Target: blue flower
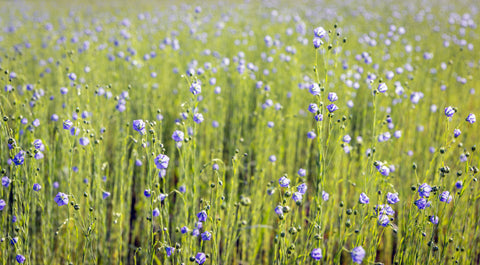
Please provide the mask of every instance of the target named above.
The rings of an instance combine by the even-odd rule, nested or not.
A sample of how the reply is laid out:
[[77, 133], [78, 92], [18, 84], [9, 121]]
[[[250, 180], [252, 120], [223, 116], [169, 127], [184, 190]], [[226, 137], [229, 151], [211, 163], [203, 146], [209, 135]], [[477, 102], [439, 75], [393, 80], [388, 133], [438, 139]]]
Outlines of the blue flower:
[[454, 132], [454, 137], [456, 138], [461, 135], [461, 131], [459, 129], [455, 129]]
[[59, 206], [67, 205], [69, 201], [68, 196], [64, 193], [60, 192], [55, 196], [54, 200], [57, 204]]
[[303, 183], [298, 186], [297, 187], [298, 192], [302, 194], [305, 194], [307, 190], [307, 185], [304, 183]]
[[310, 85], [309, 88], [309, 92], [313, 95], [315, 96], [320, 94], [320, 88], [318, 84], [316, 83], [314, 83]]
[[4, 186], [6, 188], [10, 185], [11, 181], [7, 176], [3, 176], [5, 177], [2, 177], [2, 182], [1, 180], [2, 186]]
[[453, 198], [449, 191], [446, 191], [442, 192], [439, 196], [439, 200], [442, 202], [450, 203], [451, 202]]
[[322, 259], [323, 258], [322, 254], [322, 250], [320, 248], [316, 248], [311, 251], [310, 255], [314, 260], [318, 260], [317, 261]]
[[197, 214], [197, 217], [199, 222], [203, 222], [207, 221], [207, 218], [208, 216], [205, 210], [203, 210]]
[[418, 194], [419, 192], [420, 197], [429, 197], [431, 190], [432, 190], [430, 186], [426, 183], [419, 185]]
[[334, 102], [338, 100], [338, 97], [336, 93], [332, 92], [331, 91], [328, 95], [328, 100], [332, 102]]
[[201, 265], [202, 264], [206, 261], [206, 255], [204, 253], [200, 252], [196, 254], [195, 258], [195, 262], [196, 262]]
[[332, 113], [337, 110], [339, 109], [335, 104], [331, 104], [327, 106], [328, 111]]
[[377, 89], [380, 93], [385, 93], [388, 89], [387, 85], [384, 83], [380, 83]]
[[145, 189], [144, 192], [144, 196], [148, 198], [151, 196], [151, 192], [150, 189]]
[[318, 115], [314, 115], [316, 116], [314, 117], [317, 122], [323, 121], [323, 115], [321, 114], [316, 114]]
[[281, 187], [288, 188], [290, 183], [290, 181], [286, 176], [282, 176], [279, 180], [279, 183]]
[[6, 202], [2, 199], [0, 199], [0, 211], [1, 211], [5, 208], [6, 204]]
[[158, 208], [155, 208], [152, 212], [153, 217], [158, 217], [160, 214], [160, 212]]
[[194, 95], [197, 95], [201, 93], [201, 84], [199, 82], [195, 81], [191, 84], [190, 88], [190, 92]]
[[193, 117], [194, 122], [198, 124], [202, 123], [204, 120], [204, 118], [202, 114], [200, 113], [195, 113]]
[[426, 201], [428, 200], [424, 198], [421, 198], [417, 200], [413, 203], [417, 206], [417, 208], [420, 210], [424, 209], [428, 207], [430, 207], [430, 202]]
[[38, 192], [39, 191], [41, 190], [41, 185], [37, 183], [36, 182], [33, 186], [33, 190]]
[[351, 257], [354, 263], [361, 264], [366, 254], [365, 250], [360, 246], [353, 248], [351, 252]]
[[322, 192], [322, 198], [324, 201], [328, 201], [329, 199], [329, 194], [327, 192], [323, 191]]
[[283, 215], [283, 207], [281, 205], [277, 205], [279, 206], [276, 206], [274, 210], [276, 214], [280, 216], [281, 215]]
[[63, 124], [63, 128], [66, 130], [68, 130], [73, 126], [73, 122], [72, 122], [69, 120], [65, 120]]
[[203, 241], [207, 241], [211, 240], [212, 235], [211, 234], [210, 232], [206, 231], [205, 232], [201, 234], [201, 238]]
[[305, 177], [306, 175], [306, 170], [302, 168], [300, 168], [297, 173], [299, 173], [297, 174], [301, 177]]
[[380, 214], [378, 217], [378, 221], [377, 221], [379, 225], [385, 227], [389, 224], [390, 220], [390, 218], [385, 214]]
[[185, 226], [183, 226], [180, 230], [182, 234], [184, 234], [188, 233], [188, 228]]
[[167, 257], [169, 257], [174, 253], [175, 249], [176, 248], [170, 247], [165, 247], [165, 252], [166, 250]]
[[449, 106], [445, 108], [444, 112], [447, 117], [452, 117], [454, 115], [455, 111], [451, 106]]
[[16, 257], [16, 261], [20, 264], [24, 263], [26, 259], [23, 255], [18, 254]]
[[439, 219], [438, 216], [429, 216], [429, 221], [433, 224], [437, 224], [439, 223]]
[[108, 198], [111, 194], [110, 192], [104, 191], [102, 193], [102, 198], [104, 199]]
[[312, 42], [315, 49], [317, 49], [323, 45], [323, 41], [319, 38], [315, 37]]
[[401, 200], [398, 197], [398, 193], [392, 193], [388, 192], [386, 196], [387, 198], [387, 202], [390, 204], [395, 204]]
[[17, 166], [19, 165], [23, 165], [25, 157], [24, 156], [24, 151], [19, 151], [19, 153], [18, 153], [14, 156], [13, 161]]
[[476, 118], [475, 114], [471, 113], [467, 116], [466, 121], [469, 122], [471, 124], [475, 123], [476, 122]]
[[323, 38], [325, 37], [327, 33], [325, 29], [322, 27], [318, 27], [314, 29], [314, 35], [319, 38]]
[[79, 138], [79, 144], [83, 146], [87, 146], [90, 142], [88, 138], [86, 137], [83, 137]]
[[369, 202], [369, 198], [366, 194], [362, 192], [359, 197], [359, 203], [364, 204], [368, 204]]
[[175, 131], [174, 131], [172, 135], [172, 139], [177, 142], [180, 142], [184, 140], [184, 133], [181, 131], [177, 130]]
[[316, 113], [319, 109], [318, 110], [318, 105], [314, 103], [310, 103], [312, 104], [309, 104], [308, 110], [312, 113]]
[[166, 155], [162, 154], [159, 154], [154, 160], [154, 162], [157, 168], [161, 170], [163, 169], [167, 169], [168, 167], [170, 158]]
[[144, 121], [142, 120], [134, 120], [132, 125], [134, 130], [140, 133], [140, 135], [145, 135], [146, 133], [145, 125], [146, 125]]

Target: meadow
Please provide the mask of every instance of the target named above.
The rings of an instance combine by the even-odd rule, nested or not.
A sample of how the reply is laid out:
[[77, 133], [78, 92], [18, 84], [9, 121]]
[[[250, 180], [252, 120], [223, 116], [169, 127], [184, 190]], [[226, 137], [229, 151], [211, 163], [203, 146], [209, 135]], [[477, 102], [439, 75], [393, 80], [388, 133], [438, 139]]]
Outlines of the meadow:
[[0, 4], [0, 171], [0, 264], [276, 264], [480, 264], [480, 222], [479, 153], [480, 129], [475, 115], [480, 115], [480, 59], [479, 3], [475, 1], [353, 1], [157, 1], [69, 2], [5, 1]]

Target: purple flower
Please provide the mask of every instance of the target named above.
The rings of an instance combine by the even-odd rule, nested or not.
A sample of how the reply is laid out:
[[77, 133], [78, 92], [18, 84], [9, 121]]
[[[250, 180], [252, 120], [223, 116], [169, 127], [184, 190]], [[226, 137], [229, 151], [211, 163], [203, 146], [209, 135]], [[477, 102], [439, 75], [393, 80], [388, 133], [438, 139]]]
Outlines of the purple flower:
[[183, 226], [180, 230], [182, 234], [184, 234], [188, 233], [188, 228], [185, 226]]
[[71, 81], [75, 81], [77, 78], [76, 74], [74, 73], [70, 73], [69, 72], [68, 77]]
[[38, 127], [40, 124], [40, 123], [39, 119], [35, 119], [32, 123], [32, 124], [34, 127]]
[[132, 126], [133, 124], [133, 129], [138, 132], [141, 134], [139, 135], [145, 135], [146, 133], [145, 126], [145, 122], [142, 120], [134, 120]]
[[17, 166], [19, 165], [23, 165], [25, 157], [24, 156], [24, 151], [19, 151], [19, 153], [18, 153], [14, 156], [13, 161]]
[[41, 190], [41, 185], [37, 183], [36, 182], [33, 186], [33, 190], [38, 192], [39, 191]]
[[37, 140], [34, 140], [33, 144], [36, 150], [37, 149], [41, 151], [44, 151], [45, 149], [45, 147], [43, 143], [40, 139], [35, 139]]
[[104, 199], [108, 198], [111, 194], [110, 192], [104, 191], [102, 193], [102, 198]]
[[368, 204], [369, 202], [369, 198], [366, 194], [362, 192], [359, 197], [359, 203], [364, 204]]
[[69, 201], [68, 196], [64, 193], [60, 192], [55, 196], [54, 200], [57, 204], [59, 206], [67, 205]]
[[322, 250], [320, 248], [316, 248], [311, 251], [310, 255], [314, 260], [318, 260], [317, 261], [322, 259], [323, 258], [322, 254]]
[[216, 163], [215, 162], [212, 166], [212, 170], [216, 171], [219, 170], [219, 165]]
[[280, 205], [278, 205], [274, 210], [276, 214], [280, 216], [281, 215], [283, 215], [283, 207]]
[[429, 216], [429, 221], [433, 224], [437, 224], [439, 223], [439, 219], [438, 216]]
[[145, 189], [144, 192], [144, 196], [148, 198], [151, 196], [151, 192], [150, 189]]
[[354, 263], [361, 264], [363, 260], [365, 257], [366, 253], [363, 247], [359, 246], [354, 248], [353, 248], [351, 252], [351, 257]]
[[467, 116], [466, 121], [469, 122], [471, 124], [475, 123], [476, 122], [476, 118], [475, 114], [471, 113]]
[[424, 209], [430, 206], [430, 202], [426, 201], [428, 200], [424, 198], [421, 198], [417, 200], [413, 203], [417, 206], [417, 208], [420, 210]]
[[388, 89], [387, 85], [384, 83], [380, 83], [377, 89], [379, 91], [377, 92], [384, 93], [388, 90]]
[[190, 91], [193, 95], [197, 95], [201, 93], [201, 86], [199, 82], [195, 81], [191, 84], [190, 89]]
[[292, 198], [295, 202], [297, 202], [301, 201], [303, 197], [302, 193], [298, 192], [294, 192], [296, 193], [293, 193]]
[[191, 234], [191, 235], [195, 237], [199, 235], [200, 235], [200, 233], [199, 229], [194, 229]]
[[315, 132], [311, 131], [310, 130], [307, 134], [307, 138], [310, 139], [314, 139], [316, 136]]
[[312, 113], [316, 113], [319, 109], [318, 110], [318, 105], [314, 103], [310, 103], [312, 104], [309, 104], [308, 110]]
[[207, 221], [207, 218], [208, 216], [205, 210], [203, 210], [197, 214], [197, 219], [198, 217], [199, 222], [203, 222]]
[[160, 214], [160, 212], [158, 208], [155, 208], [152, 212], [153, 217], [158, 217]]
[[459, 129], [455, 129], [454, 132], [454, 137], [456, 138], [461, 135], [461, 131]]
[[338, 100], [338, 97], [336, 93], [332, 92], [331, 91], [328, 95], [328, 100], [332, 102], [334, 102]]
[[307, 186], [306, 183], [303, 183], [298, 186], [297, 187], [298, 192], [302, 194], [305, 194], [307, 190]]
[[154, 160], [154, 162], [157, 168], [161, 170], [163, 169], [167, 169], [168, 167], [170, 158], [166, 155], [162, 154], [159, 154]]
[[288, 188], [290, 183], [290, 181], [286, 176], [282, 176], [279, 180], [279, 183], [281, 187]]
[[201, 265], [202, 264], [206, 261], [206, 255], [204, 253], [200, 252], [196, 254], [195, 258], [195, 262], [196, 262]]
[[348, 134], [344, 136], [342, 140], [342, 141], [346, 143], [350, 143], [351, 142], [351, 138]]
[[202, 114], [200, 113], [195, 113], [193, 117], [194, 122], [198, 124], [202, 123], [204, 120], [204, 118]]
[[310, 85], [309, 90], [310, 93], [315, 96], [320, 94], [320, 88], [318, 84], [316, 83], [314, 83]]
[[302, 168], [300, 168], [297, 173], [299, 173], [297, 174], [301, 177], [305, 177], [306, 175], [306, 170]]
[[449, 106], [445, 108], [444, 112], [447, 117], [452, 117], [454, 115], [455, 111], [451, 106]]
[[88, 138], [86, 137], [83, 137], [79, 138], [79, 144], [83, 146], [87, 146], [90, 142]]
[[439, 200], [442, 202], [450, 203], [451, 202], [453, 198], [449, 191], [446, 191], [442, 192], [439, 196]]
[[395, 204], [400, 201], [398, 197], [398, 193], [392, 193], [388, 192], [386, 196], [387, 198], [387, 202], [390, 204]]
[[318, 27], [314, 29], [314, 35], [319, 38], [323, 38], [325, 37], [327, 33], [325, 29], [322, 27]]
[[378, 222], [377, 220], [378, 225], [385, 227], [389, 224], [390, 220], [390, 218], [385, 214], [380, 214], [378, 217]]
[[329, 197], [329, 194], [327, 192], [323, 191], [322, 192], [322, 198], [324, 201], [328, 201]]
[[205, 232], [201, 234], [201, 238], [203, 241], [207, 241], [211, 240], [212, 235], [211, 234], [210, 232], [206, 231]]
[[20, 264], [24, 263], [26, 259], [23, 255], [18, 254], [16, 257], [16, 261]]
[[6, 203], [3, 199], [0, 199], [0, 211], [3, 211], [4, 207], [5, 209]]
[[165, 252], [166, 250], [167, 257], [169, 257], [175, 252], [175, 248], [171, 247], [165, 247]]
[[455, 186], [457, 189], [461, 189], [463, 186], [463, 182], [459, 180], [459, 182], [458, 180], [455, 184]]
[[72, 122], [69, 120], [65, 120], [63, 124], [63, 128], [66, 130], [68, 130], [73, 126], [73, 122]]
[[395, 212], [389, 205], [383, 204], [382, 205], [378, 205], [375, 207], [376, 213], [380, 215], [384, 215], [391, 216], [395, 214]]
[[180, 142], [184, 140], [184, 133], [181, 131], [177, 130], [175, 131], [174, 131], [172, 135], [172, 139], [177, 142]]
[[275, 155], [271, 155], [269, 158], [269, 161], [273, 163], [276, 162], [276, 156]]
[[420, 197], [429, 197], [431, 190], [432, 190], [430, 186], [426, 183], [422, 184], [421, 184], [418, 190]]
[[316, 114], [318, 115], [314, 115], [316, 116], [314, 117], [317, 122], [323, 121], [323, 115], [321, 114]]
[[2, 177], [2, 181], [0, 182], [2, 182], [2, 186], [4, 186], [6, 188], [10, 185], [11, 181], [7, 176], [3, 176], [5, 177]]
[[137, 166], [142, 166], [143, 164], [141, 160], [140, 159], [136, 159], [135, 164]]
[[339, 109], [335, 104], [331, 104], [327, 106], [328, 111], [331, 113], [332, 113], [337, 110]]
[[315, 37], [312, 42], [315, 49], [317, 49], [323, 45], [323, 41], [319, 38]]

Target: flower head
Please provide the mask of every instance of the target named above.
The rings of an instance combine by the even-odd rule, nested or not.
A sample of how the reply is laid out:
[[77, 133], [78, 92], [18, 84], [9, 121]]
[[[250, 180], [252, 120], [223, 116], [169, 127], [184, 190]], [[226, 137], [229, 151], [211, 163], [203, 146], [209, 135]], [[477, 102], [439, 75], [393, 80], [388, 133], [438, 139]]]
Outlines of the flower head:
[[63, 124], [63, 128], [66, 130], [68, 130], [73, 126], [73, 122], [69, 120], [65, 120]]
[[39, 191], [41, 190], [41, 185], [39, 183], [35, 183], [33, 186], [33, 190], [38, 192]]
[[197, 214], [197, 217], [199, 222], [203, 222], [207, 221], [207, 218], [208, 216], [205, 210], [203, 210]]
[[16, 257], [16, 261], [20, 264], [24, 263], [26, 259], [23, 255], [18, 254]]
[[6, 204], [6, 202], [2, 199], [0, 199], [0, 211], [1, 211], [5, 208]]
[[210, 232], [206, 231], [205, 232], [201, 234], [201, 239], [204, 241], [210, 241], [212, 236]]
[[282, 176], [279, 180], [279, 183], [281, 187], [288, 188], [290, 183], [290, 181], [286, 176]]
[[390, 204], [395, 204], [401, 200], [398, 197], [398, 193], [392, 193], [388, 192], [386, 198], [387, 196], [387, 202]]
[[167, 169], [168, 167], [170, 158], [166, 155], [162, 154], [159, 154], [154, 160], [154, 162], [157, 168], [161, 170], [163, 169]]
[[201, 87], [200, 83], [199, 83], [196, 81], [192, 83], [190, 87], [190, 91], [193, 95], [197, 95], [201, 93]]
[[417, 208], [420, 210], [424, 209], [428, 207], [430, 207], [430, 202], [426, 201], [428, 200], [424, 198], [421, 198], [417, 200], [413, 203], [417, 206]]
[[451, 106], [449, 106], [445, 108], [444, 112], [447, 117], [452, 117], [454, 115], [455, 111]]
[[55, 196], [54, 200], [57, 204], [59, 206], [67, 205], [69, 201], [68, 196], [64, 193], [60, 192]]
[[322, 27], [318, 27], [314, 29], [314, 35], [318, 38], [323, 38], [325, 37], [327, 33], [325, 29]]
[[140, 135], [145, 135], [146, 133], [145, 125], [146, 127], [146, 125], [144, 121], [142, 120], [134, 120], [132, 124], [134, 130], [140, 133]]
[[23, 151], [18, 151], [20, 152], [16, 154], [13, 159], [14, 164], [18, 166], [19, 165], [23, 165], [25, 157], [24, 158], [25, 152]]
[[476, 118], [475, 114], [471, 113], [467, 116], [466, 121], [469, 122], [471, 124], [475, 123], [476, 122]]
[[328, 95], [328, 100], [332, 102], [334, 102], [338, 100], [338, 97], [336, 93], [332, 92], [331, 91]]
[[314, 260], [318, 260], [317, 261], [322, 259], [323, 258], [322, 254], [322, 250], [320, 248], [316, 248], [311, 251], [310, 255]]
[[180, 142], [184, 140], [184, 133], [181, 131], [177, 130], [175, 131], [174, 131], [172, 135], [172, 139], [177, 142]]
[[442, 192], [439, 196], [439, 200], [442, 202], [450, 203], [451, 202], [453, 198], [449, 191], [446, 191]]
[[335, 104], [331, 104], [327, 106], [328, 111], [332, 113], [333, 112], [339, 109]]
[[366, 253], [364, 249], [360, 246], [353, 248], [351, 252], [351, 257], [354, 263], [361, 264], [364, 258]]
[[433, 224], [438, 224], [439, 222], [439, 217], [437, 216], [429, 216], [429, 221]]
[[379, 91], [377, 92], [384, 93], [388, 90], [388, 89], [387, 85], [384, 83], [380, 83], [377, 89]]
[[380, 214], [378, 217], [378, 221], [377, 221], [379, 225], [385, 227], [389, 224], [390, 220], [390, 218], [385, 214]]
[[203, 264], [206, 260], [206, 255], [204, 253], [200, 252], [196, 254], [195, 258], [195, 262], [197, 262], [199, 264]]
[[364, 204], [368, 204], [369, 202], [369, 198], [366, 194], [362, 192], [359, 197], [359, 203]]
[[307, 186], [306, 183], [303, 183], [298, 186], [297, 187], [297, 191], [302, 194], [305, 194], [307, 190]]
[[432, 190], [430, 186], [426, 183], [422, 184], [421, 184], [418, 190], [420, 196], [423, 197], [429, 197], [431, 190]]

